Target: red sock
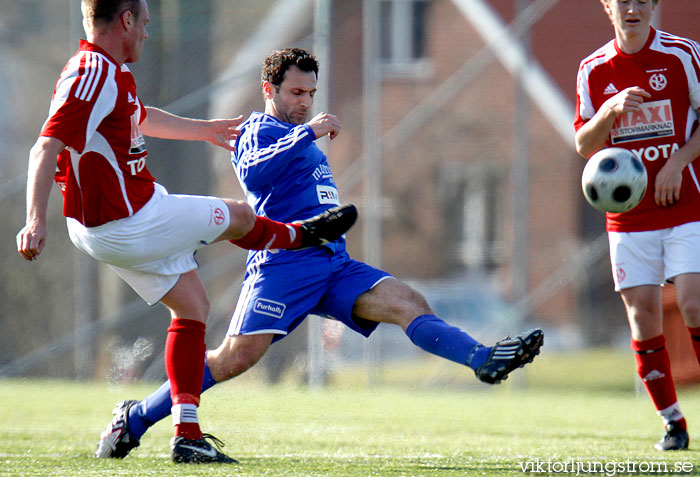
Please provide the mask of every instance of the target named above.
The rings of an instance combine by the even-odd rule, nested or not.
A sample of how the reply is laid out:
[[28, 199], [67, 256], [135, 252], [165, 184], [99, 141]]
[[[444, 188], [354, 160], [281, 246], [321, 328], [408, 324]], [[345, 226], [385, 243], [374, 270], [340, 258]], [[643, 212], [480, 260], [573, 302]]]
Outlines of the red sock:
[[261, 216], [257, 216], [253, 229], [243, 237], [235, 240], [230, 240], [230, 242], [244, 249], [256, 250], [279, 249], [291, 249], [300, 247], [302, 234], [300, 224], [287, 224], [275, 221]]
[[681, 421], [682, 416], [679, 409], [677, 413], [677, 420], [670, 414], [673, 410], [672, 406], [677, 405], [677, 399], [671, 371], [669, 355], [665, 347], [665, 338], [662, 334], [658, 336], [644, 341], [632, 340], [631, 348], [635, 353], [638, 374], [642, 380], [646, 389], [652, 400], [656, 409], [665, 420]]
[[699, 363], [700, 363], [700, 327], [692, 328], [688, 327], [690, 333], [693, 346], [695, 353]]
[[[165, 362], [166, 372], [171, 384], [171, 395], [173, 406], [181, 404], [199, 406], [203, 374], [206, 346], [204, 341], [206, 325], [200, 321], [177, 318], [173, 318], [169, 327], [165, 345]], [[190, 439], [200, 439], [202, 435], [196, 416], [195, 410], [194, 422], [179, 422], [175, 424], [177, 435]]]

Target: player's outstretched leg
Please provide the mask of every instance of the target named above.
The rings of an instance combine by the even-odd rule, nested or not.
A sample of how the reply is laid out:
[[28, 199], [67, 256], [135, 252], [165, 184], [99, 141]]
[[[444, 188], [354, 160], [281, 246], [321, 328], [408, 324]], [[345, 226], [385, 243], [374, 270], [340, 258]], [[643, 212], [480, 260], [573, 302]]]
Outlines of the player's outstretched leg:
[[688, 449], [689, 443], [689, 435], [686, 428], [681, 422], [673, 421], [665, 426], [666, 432], [663, 438], [655, 445], [655, 449], [662, 451], [677, 450], [683, 450]]
[[181, 436], [176, 436], [171, 439], [171, 457], [173, 462], [178, 463], [219, 463], [238, 464], [238, 461], [220, 452], [220, 449], [224, 446], [223, 442], [210, 434], [204, 433], [200, 439], [195, 440], [187, 439]]
[[352, 203], [332, 208], [318, 215], [308, 219], [291, 223], [278, 222], [262, 216], [257, 216], [252, 229], [247, 234], [240, 238], [230, 240], [230, 242], [242, 248], [250, 250], [285, 249], [293, 250], [326, 244], [335, 241], [351, 228], [357, 217], [357, 209]]
[[124, 458], [134, 448], [139, 446], [140, 442], [129, 433], [129, 409], [139, 401], [133, 400], [126, 400], [118, 403], [112, 412], [114, 417], [107, 427], [102, 433], [95, 453], [95, 457], [100, 458]]
[[497, 384], [506, 379], [510, 372], [531, 362], [539, 352], [543, 342], [544, 335], [542, 329], [534, 329], [518, 335], [514, 339], [509, 337], [496, 343], [492, 348], [484, 363], [474, 370], [477, 378], [486, 383], [491, 384]]
[[332, 208], [318, 215], [306, 220], [297, 222], [300, 226], [302, 234], [300, 248], [304, 248], [326, 244], [335, 241], [351, 228], [357, 219], [358, 213], [356, 207], [350, 203]]

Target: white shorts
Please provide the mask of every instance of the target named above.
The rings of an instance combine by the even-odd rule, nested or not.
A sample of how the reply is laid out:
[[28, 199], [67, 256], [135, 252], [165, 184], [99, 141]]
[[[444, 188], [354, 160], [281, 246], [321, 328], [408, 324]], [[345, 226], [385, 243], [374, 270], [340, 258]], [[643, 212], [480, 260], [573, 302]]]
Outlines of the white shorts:
[[181, 274], [196, 269], [198, 265], [194, 257], [195, 251], [216, 239], [228, 228], [230, 221], [230, 211], [221, 199], [215, 197], [168, 194], [165, 188], [156, 183], [153, 197], [134, 215], [95, 227], [86, 227], [73, 218], [66, 219], [69, 237], [76, 247], [99, 261], [107, 264], [149, 304], [157, 303], [175, 284]]
[[613, 272], [613, 278], [616, 291], [643, 285], [662, 285], [667, 282], [671, 283], [676, 276], [689, 273], [700, 273], [700, 222], [693, 222], [670, 228], [652, 231], [636, 232], [609, 232], [610, 255]]

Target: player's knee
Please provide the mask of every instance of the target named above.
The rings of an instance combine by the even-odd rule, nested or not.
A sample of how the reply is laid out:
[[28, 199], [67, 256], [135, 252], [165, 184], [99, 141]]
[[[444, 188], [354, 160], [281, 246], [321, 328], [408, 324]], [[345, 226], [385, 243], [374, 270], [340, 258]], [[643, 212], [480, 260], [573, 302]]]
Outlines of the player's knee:
[[393, 314], [396, 318], [395, 323], [400, 325], [405, 329], [416, 317], [427, 314], [432, 314], [432, 310], [423, 295], [407, 285], [399, 300], [394, 303], [395, 309]]
[[657, 305], [653, 298], [636, 295], [631, 296], [626, 299], [623, 298], [628, 319], [629, 322], [634, 324], [641, 325], [649, 323], [655, 323], [660, 320], [661, 316], [657, 313]]
[[408, 286], [406, 286], [402, 295], [401, 300], [399, 300], [397, 304], [401, 307], [401, 311], [405, 314], [418, 316], [416, 315], [431, 313], [431, 309], [423, 295], [416, 290]]
[[404, 283], [397, 280], [384, 280], [378, 285], [358, 297], [353, 308], [353, 314], [359, 317], [374, 321], [400, 325], [405, 329], [417, 316], [433, 313], [422, 294]]
[[684, 319], [687, 324], [691, 326], [700, 326], [700, 300], [693, 298], [685, 301], [679, 304], [679, 308]]
[[655, 325], [657, 321], [652, 313], [644, 310], [636, 309], [634, 310], [628, 310], [628, 320], [630, 324], [641, 328], [648, 328], [652, 325]]
[[240, 237], [242, 237], [252, 230], [256, 220], [256, 215], [251, 207], [246, 202], [238, 201], [231, 201], [229, 204], [229, 208], [231, 216], [230, 225], [229, 227], [231, 231]]
[[193, 297], [192, 300], [176, 308], [173, 308], [173, 312], [176, 317], [197, 320], [206, 323], [210, 308], [210, 302], [206, 296], [200, 296], [196, 297]]
[[636, 309], [628, 310], [628, 319], [632, 333], [633, 340], [644, 340], [653, 338], [663, 333], [662, 320], [652, 312], [647, 310]]
[[426, 313], [430, 313], [431, 311], [430, 307], [427, 301], [423, 295], [416, 290], [412, 289], [411, 301], [414, 307], [422, 312]]
[[205, 292], [201, 293], [193, 293], [188, 301], [184, 306], [187, 307], [186, 313], [191, 314], [195, 318], [205, 323], [210, 311], [210, 302]]
[[210, 309], [210, 303], [206, 292], [198, 278], [193, 272], [188, 272], [187, 274], [183, 274], [177, 284], [160, 301], [169, 308], [173, 317], [196, 320], [202, 322], [206, 322]]

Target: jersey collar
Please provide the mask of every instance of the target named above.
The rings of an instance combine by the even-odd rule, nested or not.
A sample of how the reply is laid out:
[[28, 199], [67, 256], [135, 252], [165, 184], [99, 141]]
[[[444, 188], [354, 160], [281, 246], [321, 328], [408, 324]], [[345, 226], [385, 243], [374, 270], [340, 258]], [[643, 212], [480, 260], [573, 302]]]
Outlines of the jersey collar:
[[654, 28], [650, 26], [650, 30], [648, 38], [644, 46], [638, 51], [634, 53], [630, 54], [623, 52], [619, 47], [616, 39], [613, 40], [614, 46], [616, 51], [618, 55], [629, 57], [639, 54], [649, 49], [650, 46], [654, 40], [657, 34], [657, 32]]
[[120, 66], [107, 52], [97, 45], [81, 39], [79, 42], [79, 51], [89, 51], [93, 52], [98, 53], [104, 56], [118, 67]]

